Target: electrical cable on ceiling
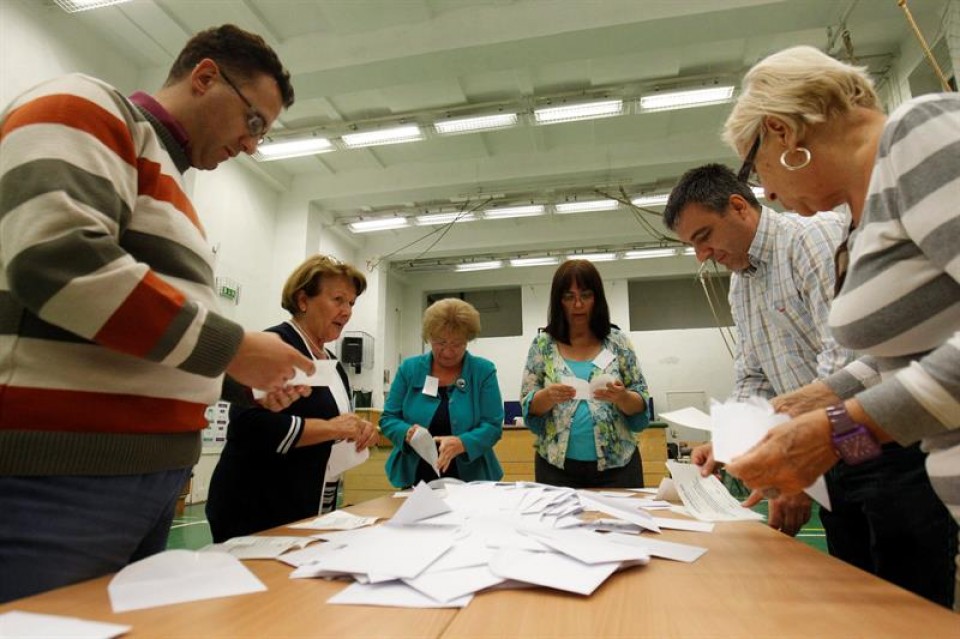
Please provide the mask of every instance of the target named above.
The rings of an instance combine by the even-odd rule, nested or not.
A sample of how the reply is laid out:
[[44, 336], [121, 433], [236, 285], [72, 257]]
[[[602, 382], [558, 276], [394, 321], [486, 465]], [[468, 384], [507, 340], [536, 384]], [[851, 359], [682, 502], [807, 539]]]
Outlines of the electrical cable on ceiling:
[[706, 272], [710, 262], [703, 261], [698, 270], [696, 276], [702, 287], [715, 322], [728, 352], [731, 358], [735, 358], [734, 351], [737, 341], [735, 336], [729, 326], [724, 326], [721, 321], [718, 310], [722, 300], [719, 283], [715, 281], [713, 275], [720, 277], [719, 268], [713, 262], [714, 273], [712, 274]]
[[428, 233], [402, 246], [387, 254], [378, 257], [377, 259], [367, 262], [368, 271], [372, 272], [383, 262], [399, 252], [424, 240], [434, 235], [439, 234], [437, 238], [428, 246], [416, 256], [408, 261], [412, 262], [421, 258], [437, 244], [462, 217], [469, 215], [484, 207], [491, 202], [493, 198], [489, 198], [468, 209], [469, 201], [464, 202], [454, 219], [447, 223], [434, 229]]
[[939, 80], [942, 88], [944, 92], [953, 92], [945, 75], [936, 60], [924, 37], [912, 15], [911, 11], [907, 5], [907, 0], [897, 0], [897, 4], [902, 8], [906, 18], [916, 37], [930, 65], [933, 69]]

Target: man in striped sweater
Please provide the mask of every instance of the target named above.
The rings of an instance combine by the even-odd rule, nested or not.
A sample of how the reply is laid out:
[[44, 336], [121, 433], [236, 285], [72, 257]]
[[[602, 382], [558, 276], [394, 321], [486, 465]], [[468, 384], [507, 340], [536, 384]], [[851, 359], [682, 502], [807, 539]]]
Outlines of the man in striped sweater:
[[312, 371], [312, 363], [273, 335], [249, 331], [216, 313], [212, 255], [198, 217], [185, 191], [182, 174], [191, 167], [210, 170], [241, 152], [251, 153], [282, 109], [293, 102], [293, 87], [277, 56], [261, 38], [228, 24], [195, 35], [178, 57], [165, 84], [154, 97], [139, 92], [128, 99], [106, 83], [78, 74], [40, 84], [13, 101], [3, 114], [0, 136], [0, 497], [0, 602], [108, 573], [164, 548], [176, 498], [199, 454], [204, 407], [217, 399], [224, 371], [248, 386], [277, 390], [299, 368]]

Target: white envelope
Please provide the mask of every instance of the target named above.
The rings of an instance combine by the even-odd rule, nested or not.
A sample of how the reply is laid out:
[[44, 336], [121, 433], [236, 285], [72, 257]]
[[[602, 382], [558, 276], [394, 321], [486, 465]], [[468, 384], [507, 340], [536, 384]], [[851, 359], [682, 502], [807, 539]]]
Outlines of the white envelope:
[[214, 552], [197, 552], [185, 550], [168, 550], [129, 565], [124, 568], [113, 577], [107, 587], [114, 613], [172, 604], [263, 591], [267, 590], [266, 586], [237, 559], [229, 554]]
[[356, 448], [355, 442], [347, 441], [338, 441], [332, 447], [325, 474], [325, 482], [334, 482], [346, 471], [363, 463], [370, 457], [369, 449], [364, 449], [358, 452]]
[[438, 469], [438, 451], [436, 443], [428, 430], [422, 427], [417, 427], [409, 443], [409, 444], [419, 456], [425, 460], [439, 477], [440, 473]]
[[50, 639], [55, 636], [73, 639], [113, 639], [131, 630], [131, 626], [84, 620], [79, 618], [33, 613], [14, 610], [0, 614], [0, 637], [7, 639]]

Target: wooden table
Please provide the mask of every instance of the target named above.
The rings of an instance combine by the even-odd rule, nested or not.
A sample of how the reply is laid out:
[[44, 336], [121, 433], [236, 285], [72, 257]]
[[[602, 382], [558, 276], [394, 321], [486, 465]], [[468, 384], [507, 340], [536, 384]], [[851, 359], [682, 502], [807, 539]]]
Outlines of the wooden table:
[[[950, 638], [960, 638], [960, 616], [825, 555], [756, 522], [718, 524], [713, 534], [665, 531], [660, 539], [707, 546], [710, 551], [693, 564], [653, 559], [648, 566], [630, 569], [612, 577], [589, 598], [542, 589], [508, 590], [479, 594], [467, 608], [429, 610], [327, 605], [327, 599], [346, 586], [346, 582], [288, 579], [291, 568], [274, 560], [246, 561], [246, 565], [269, 587], [266, 592], [117, 614], [112, 614], [106, 589], [108, 576], [0, 606], [0, 613], [11, 609], [65, 615], [131, 625], [130, 639], [160, 638], [335, 637], [343, 639], [409, 637], [453, 639], [489, 637], [506, 638], [692, 637], [696, 639], [766, 637]], [[348, 509], [356, 514], [389, 516], [398, 506], [399, 499], [380, 498]], [[279, 534], [305, 534], [309, 531], [280, 528], [270, 531]]]

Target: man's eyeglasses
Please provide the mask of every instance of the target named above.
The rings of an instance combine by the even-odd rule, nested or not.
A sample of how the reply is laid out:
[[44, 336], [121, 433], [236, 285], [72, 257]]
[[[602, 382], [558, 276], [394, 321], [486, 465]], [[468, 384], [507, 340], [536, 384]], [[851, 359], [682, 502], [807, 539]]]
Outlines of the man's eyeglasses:
[[756, 157], [761, 141], [761, 137], [759, 133], [745, 158], [743, 163], [737, 174], [737, 178], [741, 183], [750, 184], [750, 178], [754, 171], [754, 165]]
[[248, 109], [247, 114], [247, 126], [249, 135], [261, 142], [267, 131], [266, 120], [248, 99], [243, 94], [232, 80], [220, 68], [220, 74], [226, 82], [235, 92], [246, 105]]
[[594, 292], [590, 290], [579, 291], [579, 294], [572, 291], [565, 292], [561, 297], [561, 301], [568, 304], [573, 304], [578, 300], [584, 304], [594, 300]]

